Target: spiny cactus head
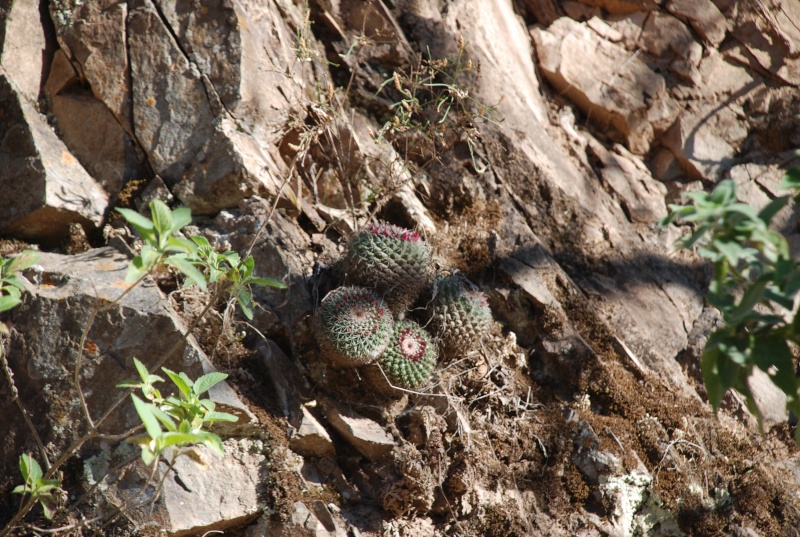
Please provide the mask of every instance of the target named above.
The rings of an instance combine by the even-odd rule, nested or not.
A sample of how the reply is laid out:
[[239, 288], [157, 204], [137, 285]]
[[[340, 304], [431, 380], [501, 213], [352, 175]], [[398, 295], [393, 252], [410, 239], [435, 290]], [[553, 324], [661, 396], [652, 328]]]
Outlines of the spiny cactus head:
[[383, 222], [368, 225], [350, 239], [343, 264], [348, 277], [359, 284], [373, 288], [384, 297], [395, 312], [401, 311], [413, 302], [430, 278], [431, 254], [431, 247], [414, 231]]
[[379, 359], [379, 363], [391, 383], [396, 386], [410, 389], [418, 387], [428, 379], [437, 362], [437, 351], [436, 346], [430, 335], [414, 321], [404, 320], [396, 323], [388, 346]]
[[415, 231], [384, 222], [378, 221], [380, 222], [369, 223], [364, 229], [364, 230], [373, 234], [396, 239], [406, 242], [417, 242], [421, 241], [420, 235]]
[[465, 279], [458, 275], [454, 274], [438, 278], [434, 282], [434, 297], [430, 306], [430, 325], [432, 332], [440, 339], [445, 355], [451, 355], [467, 352], [475, 347], [490, 327], [492, 316], [488, 303], [488, 298], [482, 292], [470, 288]]
[[353, 367], [370, 363], [380, 356], [389, 342], [394, 324], [392, 314], [381, 299], [368, 289], [356, 287], [341, 287], [330, 292], [323, 300], [316, 315], [316, 335], [324, 354], [338, 365]]

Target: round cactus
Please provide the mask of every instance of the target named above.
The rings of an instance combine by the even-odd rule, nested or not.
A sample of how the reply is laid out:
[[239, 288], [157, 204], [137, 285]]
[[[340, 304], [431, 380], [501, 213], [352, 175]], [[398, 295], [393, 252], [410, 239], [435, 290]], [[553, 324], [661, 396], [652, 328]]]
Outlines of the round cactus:
[[429, 308], [430, 322], [430, 327], [435, 336], [440, 339], [444, 353], [448, 355], [467, 352], [475, 347], [480, 341], [482, 336], [489, 328], [492, 316], [487, 297], [479, 291], [470, 289], [464, 279], [456, 275], [450, 275], [437, 278], [434, 283], [434, 290], [435, 294]]
[[430, 278], [431, 252], [430, 246], [416, 232], [390, 224], [379, 222], [367, 226], [351, 238], [343, 263], [346, 274], [359, 284], [373, 288], [385, 298], [395, 312], [400, 312], [413, 302]]
[[380, 356], [389, 343], [394, 324], [392, 314], [380, 298], [368, 289], [356, 287], [341, 287], [332, 291], [323, 299], [316, 316], [316, 335], [324, 354], [338, 365], [353, 367], [370, 363]]
[[419, 386], [427, 380], [436, 364], [437, 358], [437, 349], [429, 334], [415, 322], [408, 320], [395, 322], [394, 330], [388, 346], [379, 359], [380, 364], [389, 380], [393, 385], [404, 388], [414, 388]]

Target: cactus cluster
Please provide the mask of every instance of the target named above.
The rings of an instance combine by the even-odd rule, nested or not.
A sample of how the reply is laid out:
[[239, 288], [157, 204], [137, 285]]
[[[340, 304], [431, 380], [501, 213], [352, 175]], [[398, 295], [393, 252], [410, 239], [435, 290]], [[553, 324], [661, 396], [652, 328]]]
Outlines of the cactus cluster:
[[435, 336], [440, 339], [445, 354], [451, 354], [464, 349], [471, 349], [479, 343], [481, 337], [489, 328], [492, 316], [487, 297], [479, 291], [470, 289], [466, 281], [458, 275], [455, 274], [436, 278], [433, 285], [434, 297], [429, 307], [430, 327]]
[[[316, 318], [316, 334], [323, 354], [337, 365], [345, 367], [371, 366], [364, 369], [369, 381], [371, 372], [377, 371], [383, 384], [385, 380], [375, 364], [379, 365], [392, 385], [413, 390], [425, 384], [435, 367], [440, 349], [447, 356], [472, 350], [489, 327], [491, 316], [486, 297], [459, 275], [438, 277], [431, 286], [431, 247], [416, 232], [382, 222], [367, 226], [351, 238], [341, 264], [347, 283], [360, 285], [337, 288], [328, 294], [321, 303]], [[426, 305], [424, 314], [417, 316], [424, 320], [432, 335], [416, 322], [405, 318], [406, 310], [428, 286]]]
[[341, 365], [351, 367], [370, 363], [377, 359], [386, 348], [392, 335], [394, 322], [391, 313], [381, 299], [368, 289], [356, 287], [341, 287], [331, 292], [323, 299], [316, 316], [317, 338], [324, 353], [330, 358]]

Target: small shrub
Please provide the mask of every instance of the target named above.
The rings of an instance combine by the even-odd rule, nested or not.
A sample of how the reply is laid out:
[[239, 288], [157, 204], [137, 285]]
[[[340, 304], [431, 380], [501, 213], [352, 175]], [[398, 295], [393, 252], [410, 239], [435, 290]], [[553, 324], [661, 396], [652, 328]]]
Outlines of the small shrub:
[[[767, 373], [773, 383], [785, 393], [787, 409], [800, 417], [800, 385], [796, 376], [792, 349], [800, 344], [800, 313], [795, 308], [797, 295], [800, 290], [800, 263], [792, 259], [787, 241], [781, 234], [768, 228], [772, 219], [789, 201], [789, 196], [778, 197], [759, 212], [737, 200], [735, 186], [730, 179], [719, 183], [712, 193], [696, 192], [686, 194], [694, 203], [684, 206], [670, 205], [672, 213], [661, 222], [662, 227], [676, 221], [695, 225], [694, 232], [678, 241], [681, 248], [695, 248], [697, 254], [713, 263], [713, 276], [707, 296], [708, 302], [722, 313], [725, 326], [713, 332], [708, 339], [701, 360], [701, 367], [710, 403], [716, 412], [726, 392], [732, 388], [744, 395], [749, 410], [761, 421], [761, 415], [747, 380], [756, 367]], [[781, 188], [800, 189], [800, 170], [794, 169], [789, 171], [781, 184]], [[795, 440], [800, 442], [800, 427]]]

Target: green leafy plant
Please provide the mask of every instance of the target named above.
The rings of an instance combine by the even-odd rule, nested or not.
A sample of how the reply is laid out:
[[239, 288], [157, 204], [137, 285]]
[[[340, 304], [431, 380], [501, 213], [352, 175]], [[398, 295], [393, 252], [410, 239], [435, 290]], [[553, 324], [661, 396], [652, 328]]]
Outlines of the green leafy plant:
[[[713, 276], [707, 297], [709, 303], [721, 312], [725, 326], [711, 333], [700, 362], [710, 404], [717, 412], [724, 394], [732, 388], [744, 396], [749, 410], [761, 421], [761, 415], [748, 382], [755, 367], [767, 373], [774, 384], [785, 393], [787, 409], [800, 416], [800, 384], [795, 374], [793, 351], [800, 342], [800, 313], [794, 310], [795, 299], [800, 289], [800, 264], [791, 258], [787, 241], [781, 234], [768, 228], [772, 219], [790, 201], [790, 196], [779, 197], [758, 212], [748, 205], [737, 200], [735, 186], [731, 180], [724, 180], [711, 193], [697, 192], [686, 194], [694, 203], [687, 205], [670, 205], [671, 214], [662, 220], [661, 226], [674, 222], [692, 223], [695, 227], [694, 232], [678, 241], [678, 247], [695, 248], [698, 255], [713, 262]], [[800, 170], [792, 169], [785, 177], [780, 186], [785, 189], [800, 189]], [[800, 442], [800, 428], [795, 439]]]
[[205, 237], [197, 236], [192, 236], [191, 239], [197, 246], [195, 256], [188, 259], [208, 272], [208, 282], [221, 285], [237, 303], [245, 317], [251, 321], [253, 317], [252, 305], [253, 297], [252, 286], [268, 286], [283, 289], [287, 288], [284, 284], [272, 278], [258, 277], [254, 275], [255, 263], [252, 256], [248, 256], [243, 259], [237, 252], [227, 251], [222, 253], [216, 252]]
[[29, 454], [24, 454], [20, 456], [19, 463], [20, 470], [25, 484], [17, 486], [12, 492], [16, 494], [27, 495], [31, 495], [34, 502], [39, 502], [43, 509], [46, 519], [52, 519], [53, 514], [59, 503], [59, 497], [64, 493], [61, 489], [61, 481], [54, 479], [44, 479], [42, 469], [36, 460]]
[[195, 243], [187, 238], [175, 236], [178, 231], [191, 222], [191, 211], [187, 208], [170, 209], [165, 203], [159, 200], [152, 200], [149, 205], [152, 217], [150, 219], [131, 209], [115, 208], [139, 234], [144, 242], [139, 255], [135, 257], [129, 266], [125, 282], [132, 283], [138, 281], [160, 264], [174, 267], [186, 276], [188, 284], [195, 284], [205, 291], [206, 287], [206, 279], [190, 260], [196, 253]]
[[133, 438], [142, 450], [141, 456], [144, 463], [150, 465], [159, 458], [164, 450], [171, 446], [182, 447], [197, 444], [204, 444], [220, 455], [224, 453], [220, 437], [202, 429], [206, 424], [218, 421], [236, 422], [238, 418], [231, 414], [216, 411], [214, 402], [201, 396], [212, 387], [226, 378], [227, 374], [215, 372], [204, 375], [193, 382], [184, 372], [176, 373], [166, 368], [162, 368], [178, 389], [178, 397], [172, 396], [164, 398], [154, 384], [165, 380], [149, 372], [142, 362], [135, 358], [134, 363], [142, 381], [125, 381], [116, 386], [120, 388], [139, 388], [149, 403], [131, 393], [134, 406], [145, 428], [147, 434]]
[[[96, 419], [92, 419], [80, 383], [81, 360], [87, 337], [97, 315], [116, 304], [148, 276], [164, 266], [172, 266], [186, 277], [185, 285], [196, 285], [205, 291], [212, 284], [211, 294], [204, 309], [194, 319], [189, 327], [151, 367], [156, 370], [178, 351], [203, 318], [225, 293], [229, 293], [248, 318], [252, 317], [252, 285], [285, 288], [283, 284], [270, 278], [254, 276], [255, 264], [251, 255], [243, 259], [235, 252], [217, 253], [203, 237], [184, 238], [180, 230], [192, 221], [189, 209], [170, 210], [165, 203], [157, 200], [150, 203], [151, 219], [129, 209], [116, 209], [140, 235], [144, 243], [139, 254], [129, 264], [126, 280], [131, 285], [110, 303], [99, 305], [89, 315], [80, 340], [73, 377], [88, 428], [87, 432], [67, 448], [52, 465], [47, 460], [47, 453], [29, 417], [22, 406], [13, 382], [13, 374], [1, 351], [0, 358], [12, 393], [45, 460], [46, 473], [29, 455], [21, 464], [25, 484], [14, 491], [30, 495], [23, 500], [19, 510], [0, 532], [0, 536], [7, 535], [17, 527], [37, 501], [41, 502], [49, 518], [60, 494], [59, 482], [53, 478], [61, 466], [79, 451], [85, 443], [100, 436], [100, 426], [128, 396], [122, 395]], [[165, 379], [149, 371], [141, 361], [133, 358], [140, 380], [121, 382], [118, 387], [141, 390], [144, 399], [131, 393], [132, 402], [146, 433], [132, 439], [141, 447], [141, 458], [148, 466], [156, 462], [167, 448], [203, 444], [219, 454], [224, 453], [220, 437], [204, 429], [209, 424], [220, 421], [237, 422], [236, 416], [216, 411], [215, 403], [202, 395], [228, 376], [223, 373], [210, 373], [193, 381], [184, 373], [161, 368], [177, 388], [177, 394], [164, 397], [155, 385]], [[21, 294], [25, 288], [18, 271], [28, 267], [38, 259], [33, 253], [28, 252], [10, 261], [0, 258], [0, 311], [5, 311], [19, 304]], [[110, 521], [127, 508], [127, 504], [118, 509]], [[134, 428], [118, 436], [124, 437], [136, 432]], [[181, 452], [177, 451], [172, 454], [172, 462]], [[6, 327], [0, 323], [0, 337]]]
[[28, 268], [37, 262], [39, 258], [39, 254], [31, 251], [24, 251], [16, 257], [5, 259], [0, 255], [0, 312], [8, 311], [21, 303], [21, 294], [25, 292], [24, 279], [17, 273]]

